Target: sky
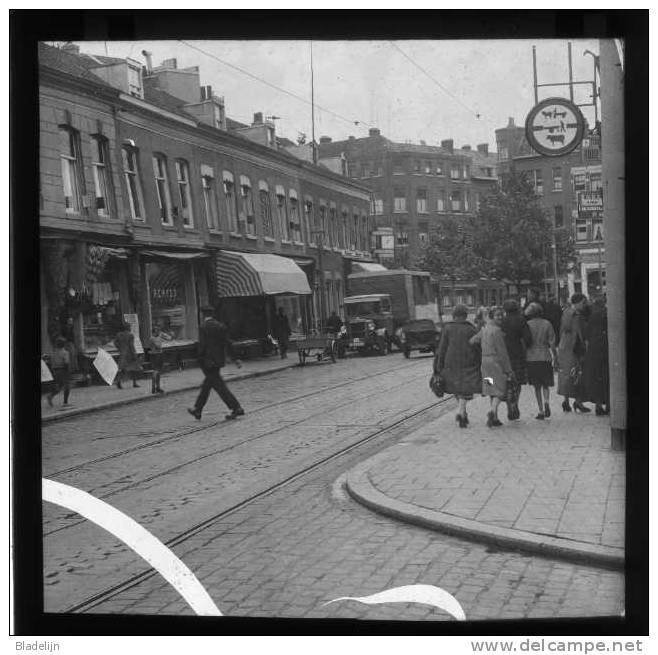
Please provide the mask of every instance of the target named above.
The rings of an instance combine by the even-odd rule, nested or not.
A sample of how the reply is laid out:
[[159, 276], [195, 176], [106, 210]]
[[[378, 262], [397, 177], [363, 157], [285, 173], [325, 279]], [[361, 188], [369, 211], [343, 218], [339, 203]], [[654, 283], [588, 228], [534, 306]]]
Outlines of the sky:
[[[249, 124], [255, 112], [280, 117], [275, 121], [277, 134], [295, 141], [300, 132], [311, 138], [311, 48], [313, 56], [316, 140], [325, 135], [337, 140], [367, 136], [369, 127], [378, 127], [383, 135], [395, 141], [439, 145], [441, 140], [453, 138], [455, 147], [488, 143], [491, 151], [495, 151], [495, 129], [506, 126], [510, 116], [521, 126], [534, 104], [532, 46], [536, 46], [538, 83], [568, 82], [568, 57], [567, 40], [535, 40], [384, 41], [190, 41], [78, 42], [82, 52], [143, 60], [142, 50], [152, 51], [154, 67], [164, 59], [176, 57], [179, 68], [199, 65], [201, 85], [212, 85], [214, 94], [224, 96], [227, 116]], [[598, 40], [572, 40], [573, 81], [592, 81], [593, 57], [583, 54], [586, 49], [598, 54]], [[554, 96], [568, 97], [568, 87], [539, 88], [539, 99]], [[590, 102], [591, 86], [574, 86], [576, 102]], [[583, 115], [593, 125], [593, 107], [583, 107]]]

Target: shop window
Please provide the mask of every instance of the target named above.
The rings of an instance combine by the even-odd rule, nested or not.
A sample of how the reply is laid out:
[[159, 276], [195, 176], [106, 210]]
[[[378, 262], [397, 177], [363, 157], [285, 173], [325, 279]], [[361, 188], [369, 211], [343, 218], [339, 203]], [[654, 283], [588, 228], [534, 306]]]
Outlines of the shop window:
[[143, 203], [142, 198], [141, 185], [137, 160], [137, 150], [133, 148], [122, 147], [122, 155], [123, 169], [131, 215], [134, 220], [144, 220]]
[[554, 208], [554, 228], [562, 228], [564, 224], [563, 207], [560, 205], [556, 205]]
[[394, 212], [406, 212], [406, 195], [403, 189], [399, 188], [394, 188]]
[[189, 178], [189, 167], [186, 161], [182, 160], [176, 160], [175, 164], [181, 212], [184, 227], [190, 228], [194, 228], [193, 214]]
[[261, 181], [259, 185], [260, 215], [262, 226], [264, 236], [272, 238], [274, 236], [272, 219], [271, 206], [268, 186], [266, 183]]
[[240, 176], [241, 211], [244, 222], [245, 233], [251, 235], [255, 235], [256, 231], [252, 189], [250, 179], [246, 176]]
[[60, 127], [60, 155], [65, 206], [65, 213], [80, 214], [82, 206], [82, 197], [84, 193], [84, 181], [82, 177], [82, 167], [80, 151], [80, 137], [78, 131], [68, 127]]
[[[217, 202], [215, 186], [215, 181], [210, 169], [206, 174], [202, 174], [202, 188], [206, 221], [209, 230], [214, 231], [218, 231], [220, 227], [217, 206]], [[202, 173], [204, 172], [202, 166]]]
[[424, 188], [418, 188], [416, 194], [416, 209], [417, 213], [427, 213], [428, 209], [427, 200], [427, 190]]
[[233, 233], [238, 233], [237, 205], [237, 199], [235, 189], [234, 178], [232, 173], [228, 171], [223, 171], [223, 187], [225, 199], [225, 205], [229, 231]]
[[166, 159], [163, 155], [155, 154], [152, 159], [157, 194], [157, 198], [160, 211], [160, 216], [161, 220], [164, 225], [173, 225], [173, 221], [171, 207], [171, 201], [168, 181]]
[[562, 167], [552, 167], [552, 188], [554, 192], [562, 191]]
[[151, 307], [152, 322], [174, 340], [185, 340], [195, 338], [194, 334], [188, 333], [188, 326], [191, 322], [188, 313], [194, 311], [192, 298], [186, 298], [185, 285], [185, 275], [190, 273], [184, 263], [161, 263], [148, 263], [146, 267], [149, 284]]
[[280, 233], [280, 238], [285, 241], [289, 240], [290, 237], [289, 232], [289, 222], [285, 191], [283, 186], [277, 185], [275, 190], [276, 196], [277, 217]]
[[290, 219], [289, 223], [291, 236], [293, 241], [298, 242], [302, 241], [301, 223], [300, 219], [299, 202], [295, 192], [291, 190], [289, 195], [290, 201]]
[[109, 165], [110, 160], [109, 153], [109, 144], [107, 139], [101, 136], [93, 136], [91, 140], [92, 144], [93, 162], [92, 161], [95, 193], [95, 204], [98, 215], [107, 217], [111, 215], [112, 211], [112, 201], [113, 195], [111, 191], [111, 179]]

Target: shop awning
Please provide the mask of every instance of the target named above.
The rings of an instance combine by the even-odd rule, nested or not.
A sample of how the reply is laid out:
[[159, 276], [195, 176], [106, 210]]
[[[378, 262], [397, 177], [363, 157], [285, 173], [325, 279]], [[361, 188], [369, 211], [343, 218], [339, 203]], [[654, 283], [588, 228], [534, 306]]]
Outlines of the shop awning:
[[189, 253], [187, 252], [174, 252], [155, 250], [143, 250], [139, 253], [144, 257], [148, 257], [164, 259], [169, 259], [183, 261], [208, 257], [210, 253], [198, 252]]
[[377, 263], [355, 262], [352, 265], [354, 272], [376, 272], [387, 271], [388, 269], [382, 265]]
[[224, 251], [220, 251], [216, 260], [217, 284], [218, 296], [223, 297], [235, 297], [284, 294], [293, 294], [306, 295], [311, 293], [306, 275], [295, 262], [287, 258], [270, 254], [243, 253]]

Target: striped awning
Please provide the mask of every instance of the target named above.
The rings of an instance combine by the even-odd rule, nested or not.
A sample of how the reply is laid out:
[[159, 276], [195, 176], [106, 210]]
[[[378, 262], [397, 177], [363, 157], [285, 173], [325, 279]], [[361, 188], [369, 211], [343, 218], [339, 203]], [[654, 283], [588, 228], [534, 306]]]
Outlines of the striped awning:
[[217, 289], [219, 297], [235, 297], [286, 294], [306, 295], [311, 293], [306, 275], [298, 265], [290, 259], [272, 254], [242, 253], [226, 251], [220, 251], [216, 259]]

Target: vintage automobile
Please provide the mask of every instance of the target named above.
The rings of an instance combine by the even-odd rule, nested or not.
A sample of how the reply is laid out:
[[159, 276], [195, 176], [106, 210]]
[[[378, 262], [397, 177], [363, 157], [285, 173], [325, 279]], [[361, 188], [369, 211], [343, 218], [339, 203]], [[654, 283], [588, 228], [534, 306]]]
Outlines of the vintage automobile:
[[391, 300], [389, 294], [370, 294], [365, 295], [345, 297], [344, 301], [347, 335], [347, 344], [350, 349], [358, 351], [360, 354], [373, 353], [384, 355], [392, 351], [391, 341], [393, 337], [393, 314], [391, 310]]
[[398, 336], [405, 358], [409, 358], [412, 351], [417, 350], [423, 353], [431, 352], [435, 353], [439, 343], [440, 337], [440, 332], [433, 320], [427, 319], [419, 319], [406, 322], [399, 331]]

